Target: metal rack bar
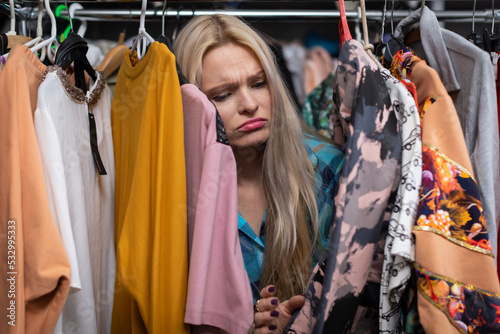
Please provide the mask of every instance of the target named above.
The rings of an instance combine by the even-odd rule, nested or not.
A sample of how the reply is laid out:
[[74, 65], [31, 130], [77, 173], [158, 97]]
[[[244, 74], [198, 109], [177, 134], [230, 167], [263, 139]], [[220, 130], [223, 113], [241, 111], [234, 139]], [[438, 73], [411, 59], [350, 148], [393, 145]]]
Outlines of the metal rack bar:
[[[272, 19], [319, 19], [340, 18], [339, 11], [335, 10], [184, 10], [173, 10], [169, 9], [164, 15], [171, 17], [188, 17], [206, 15], [222, 14], [249, 18]], [[125, 19], [140, 17], [140, 10], [129, 10], [119, 9], [115, 10], [87, 9], [75, 10], [75, 18], [96, 19], [105, 21], [108, 20], [113, 21], [121, 17]], [[433, 11], [439, 19], [444, 20], [449, 19], [453, 20], [458, 19], [463, 19], [472, 20], [472, 11], [448, 11]], [[475, 17], [480, 20], [483, 19], [492, 20], [492, 10], [476, 10]], [[382, 18], [382, 11], [368, 10], [366, 13], [368, 19], [378, 20]], [[161, 19], [161, 10], [150, 9], [146, 11], [146, 17], [156, 19]], [[394, 18], [401, 19], [406, 17], [412, 13], [408, 10], [394, 10]], [[346, 11], [347, 19], [360, 19], [360, 11]], [[500, 10], [495, 10], [494, 20], [500, 20]], [[62, 11], [61, 15], [67, 15], [67, 11]]]
[[[340, 14], [338, 10], [227, 10], [192, 10], [186, 9], [178, 10], [168, 9], [164, 14], [169, 17], [188, 17], [206, 15], [222, 14], [257, 19], [280, 20], [326, 19], [339, 18]], [[123, 19], [138, 19], [141, 12], [139, 9], [81, 9], [75, 11], [74, 18], [84, 18], [89, 21], [115, 21]], [[439, 20], [466, 21], [472, 21], [472, 11], [448, 10], [443, 10], [434, 12]], [[37, 17], [37, 7], [32, 10], [25, 8], [16, 8], [15, 11], [20, 18]], [[478, 20], [484, 20], [491, 21], [493, 12], [489, 9], [483, 9], [481, 10], [476, 10], [475, 17]], [[145, 16], [152, 20], [161, 19], [162, 9], [148, 9]], [[376, 20], [382, 20], [383, 12], [378, 10], [368, 10], [366, 13], [367, 19]], [[361, 14], [360, 10], [345, 11], [347, 18], [355, 21], [361, 19]], [[402, 19], [411, 14], [412, 10], [395, 10], [392, 16], [396, 19]], [[8, 5], [0, 4], [0, 10], [6, 13], [9, 9]], [[500, 10], [495, 10], [494, 20], [500, 20]], [[67, 11], [63, 10], [61, 14], [68, 17]], [[390, 14], [389, 10], [386, 15]]]

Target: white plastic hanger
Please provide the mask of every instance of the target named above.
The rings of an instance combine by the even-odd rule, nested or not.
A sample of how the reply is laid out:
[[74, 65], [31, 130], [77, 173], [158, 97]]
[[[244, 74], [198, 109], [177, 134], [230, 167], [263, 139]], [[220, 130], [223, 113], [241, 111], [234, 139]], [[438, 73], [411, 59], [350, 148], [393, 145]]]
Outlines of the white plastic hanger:
[[55, 52], [51, 48], [52, 43], [56, 42], [57, 33], [56, 20], [53, 12], [50, 7], [50, 0], [45, 0], [45, 8], [50, 19], [51, 23], [51, 37], [45, 40], [31, 48], [31, 51], [35, 53], [39, 50], [46, 48], [46, 50], [42, 51], [42, 55], [46, 53], [53, 64], [54, 56]]
[[[86, 19], [82, 19], [80, 18], [78, 19], [82, 22], [81, 23], [77, 32], [76, 32], [79, 36], [84, 37], [87, 27], [88, 24]], [[69, 8], [68, 10], [70, 18], [74, 18], [75, 16], [74, 14], [76, 10], [80, 10], [85, 8], [79, 3], [73, 3]]]
[[39, 8], [37, 24], [37, 28], [36, 32], [37, 36], [31, 41], [25, 44], [28, 47], [32, 47], [34, 46], [43, 40], [43, 30], [42, 26], [43, 10], [43, 0], [39, 0]]
[[10, 30], [5, 34], [8, 35], [16, 35], [16, 31], [15, 28], [16, 24], [15, 19], [14, 0], [9, 0], [10, 10], [10, 14], [11, 18], [10, 20], [11, 24], [10, 25]]
[[143, 58], [146, 52], [147, 42], [153, 43], [155, 40], [146, 32], [145, 25], [145, 14], [147, 6], [147, 0], [142, 0], [142, 4], [139, 29], [137, 37], [134, 42], [130, 51], [130, 55], [132, 55], [133, 51], [137, 49], [137, 57], [140, 61]]
[[[38, 21], [37, 28], [37, 37], [31, 40], [24, 44], [28, 47], [31, 47], [42, 41], [42, 34], [43, 32], [42, 27], [43, 5], [43, 0], [40, 0], [39, 7]], [[15, 26], [15, 16], [13, 0], [10, 0], [11, 20], [11, 30], [6, 33], [6, 35], [14, 36], [16, 35]], [[7, 54], [3, 55], [4, 58], [7, 59], [9, 54], [8, 52]]]

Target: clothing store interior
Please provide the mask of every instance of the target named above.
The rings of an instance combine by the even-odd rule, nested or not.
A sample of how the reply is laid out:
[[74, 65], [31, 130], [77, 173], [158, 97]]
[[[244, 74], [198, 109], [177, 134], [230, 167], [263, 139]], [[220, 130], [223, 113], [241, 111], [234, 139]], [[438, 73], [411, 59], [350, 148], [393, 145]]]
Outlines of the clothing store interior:
[[0, 265], [0, 334], [21, 334], [276, 333], [500, 333], [500, 144], [500, 75], [496, 75], [500, 56], [500, 0], [485, 1], [303, 0], [192, 1], [174, 0], [0, 0]]

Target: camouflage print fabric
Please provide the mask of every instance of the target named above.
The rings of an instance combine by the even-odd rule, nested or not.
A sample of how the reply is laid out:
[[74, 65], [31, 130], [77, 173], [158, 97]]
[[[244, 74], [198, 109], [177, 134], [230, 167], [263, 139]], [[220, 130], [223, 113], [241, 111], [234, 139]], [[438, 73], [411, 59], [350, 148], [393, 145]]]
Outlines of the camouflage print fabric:
[[[401, 164], [402, 142], [388, 90], [375, 61], [370, 58], [358, 41], [349, 39], [342, 47], [335, 79], [333, 96], [332, 129], [348, 134], [344, 148], [345, 159], [338, 192], [335, 198], [336, 212], [330, 240], [330, 245], [314, 269], [307, 288], [305, 305], [295, 314], [285, 330], [288, 333], [348, 333], [353, 325], [355, 316], [361, 301], [361, 296], [367, 282], [377, 242], [379, 241], [387, 209], [391, 204], [389, 199], [398, 187]], [[357, 324], [358, 332], [369, 333], [378, 332], [378, 328], [368, 327]], [[336, 135], [335, 141], [341, 138]]]

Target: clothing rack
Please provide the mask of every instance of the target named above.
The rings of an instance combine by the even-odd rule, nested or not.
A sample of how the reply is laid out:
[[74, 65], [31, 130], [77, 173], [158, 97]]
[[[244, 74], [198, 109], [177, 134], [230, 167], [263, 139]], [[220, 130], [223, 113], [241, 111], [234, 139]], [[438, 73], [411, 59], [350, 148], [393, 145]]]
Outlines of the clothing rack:
[[[229, 10], [219, 9], [215, 10], [195, 9], [181, 9], [175, 10], [171, 8], [165, 11], [165, 17], [184, 18], [188, 18], [193, 16], [223, 14], [242, 17], [250, 19], [281, 20], [323, 20], [335, 18], [339, 18], [341, 13], [337, 10], [306, 10], [302, 9], [298, 10], [250, 10], [246, 9], [236, 10]], [[77, 9], [74, 14], [74, 18], [84, 19], [88, 21], [109, 21], [138, 20], [141, 12], [139, 9]], [[444, 21], [467, 22], [471, 22], [473, 17], [473, 12], [469, 10], [434, 10], [437, 18]], [[500, 20], [500, 10], [495, 10], [492, 16], [492, 9], [482, 9], [474, 11], [475, 20], [482, 21], [491, 21], [493, 16], [495, 21]], [[32, 19], [38, 17], [38, 7], [30, 8], [23, 7], [19, 8], [15, 8], [15, 12], [19, 19]], [[392, 13], [389, 8], [386, 12], [386, 19], [390, 20], [391, 16], [395, 19], [402, 19], [411, 14], [412, 10], [394, 10]], [[162, 9], [148, 9], [146, 12], [146, 18], [154, 20], [161, 20], [162, 14]], [[367, 19], [374, 20], [381, 20], [384, 12], [380, 10], [367, 10], [366, 15]], [[361, 8], [358, 6], [357, 10], [346, 11], [347, 18], [353, 21], [361, 20]], [[0, 12], [8, 13], [10, 7], [5, 4], [0, 4]], [[61, 16], [68, 16], [67, 10], [61, 12]]]
[[[234, 10], [174, 10], [170, 9], [165, 11], [165, 16], [172, 17], [188, 17], [206, 15], [223, 14], [247, 18], [262, 19], [292, 20], [303, 19], [317, 19], [321, 20], [333, 18], [339, 18], [340, 14], [338, 10]], [[138, 19], [141, 12], [140, 10], [108, 9], [83, 9], [75, 11], [74, 18], [83, 18], [89, 21], [94, 20], [106, 21], [111, 21], [127, 19]], [[473, 11], [444, 11], [434, 11], [439, 20], [457, 20], [469, 22], [472, 21]], [[390, 19], [391, 15], [396, 19], [402, 19], [410, 15], [412, 11], [408, 10], [396, 10], [391, 14], [391, 10], [386, 10], [386, 19]], [[484, 9], [480, 10], [476, 10], [474, 16], [476, 20], [484, 20], [491, 21], [492, 17], [492, 10]], [[160, 20], [162, 16], [162, 9], [149, 9], [145, 11], [147, 18]], [[367, 19], [376, 20], [381, 20], [383, 15], [383, 11], [373, 10], [368, 10], [366, 13]], [[359, 6], [357, 10], [346, 11], [346, 15], [348, 19], [357, 20], [361, 20], [361, 10]], [[495, 21], [500, 19], [500, 10], [495, 10], [494, 15]], [[67, 16], [67, 11], [62, 11], [62, 15]]]

